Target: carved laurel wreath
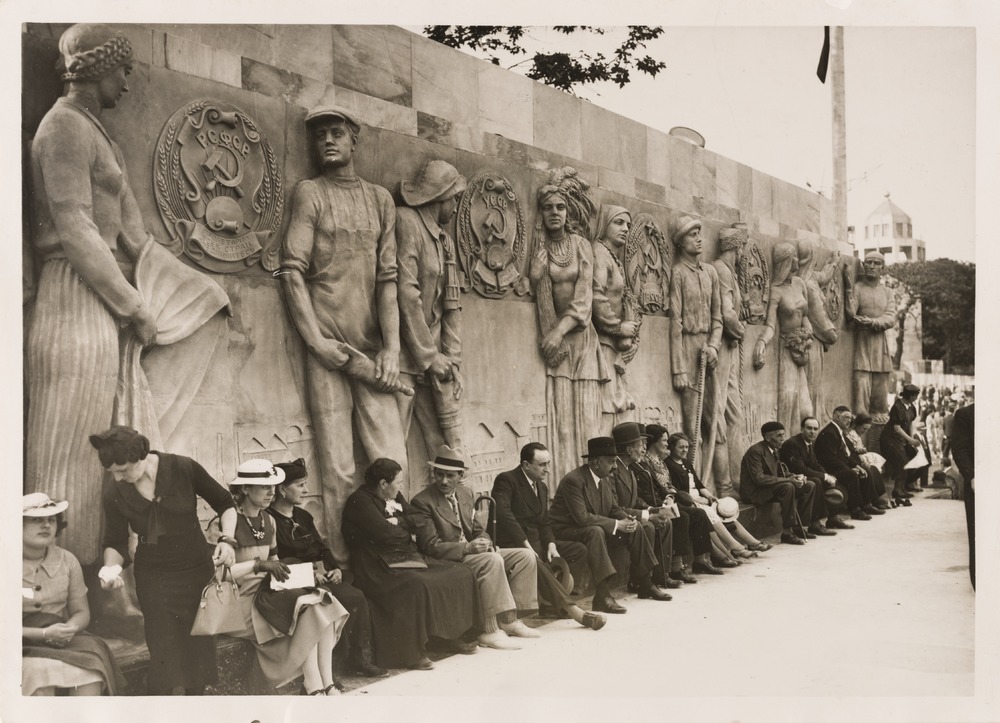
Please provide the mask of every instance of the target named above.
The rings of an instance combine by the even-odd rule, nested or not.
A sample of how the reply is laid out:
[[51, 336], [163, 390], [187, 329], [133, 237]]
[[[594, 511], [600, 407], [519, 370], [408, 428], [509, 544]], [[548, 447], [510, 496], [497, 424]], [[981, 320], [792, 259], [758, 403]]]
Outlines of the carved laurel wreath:
[[[672, 250], [658, 226], [654, 217], [647, 213], [640, 213], [636, 217], [627, 235], [624, 252], [625, 261], [624, 267], [627, 286], [640, 310], [645, 313], [667, 310], [669, 304], [668, 293], [669, 275], [672, 262]], [[646, 299], [643, 294], [645, 281], [651, 270], [646, 260], [645, 249], [650, 245], [659, 253], [661, 264], [658, 285], [661, 291], [662, 300], [658, 302], [654, 299]]]

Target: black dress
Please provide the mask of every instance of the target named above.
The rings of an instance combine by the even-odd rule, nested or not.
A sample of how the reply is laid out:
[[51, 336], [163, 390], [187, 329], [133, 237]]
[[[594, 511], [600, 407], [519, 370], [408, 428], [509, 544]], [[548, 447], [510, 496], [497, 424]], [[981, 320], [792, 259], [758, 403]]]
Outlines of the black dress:
[[907, 452], [913, 449], [902, 439], [898, 436], [894, 429], [896, 425], [902, 428], [905, 432], [909, 433], [915, 413], [911, 413], [901, 399], [897, 398], [890, 410], [889, 419], [882, 431], [880, 437], [880, 451], [886, 459], [885, 474], [895, 482], [902, 479], [905, 475], [904, 468], [906, 463], [913, 455]]
[[230, 493], [213, 479], [204, 468], [190, 458], [151, 451], [159, 457], [153, 500], [147, 500], [128, 482], [112, 482], [106, 487], [103, 498], [105, 517], [103, 547], [115, 548], [129, 564], [128, 533], [129, 526], [139, 537], [134, 566], [137, 598], [144, 617], [145, 636], [150, 658], [147, 676], [147, 692], [151, 695], [167, 695], [177, 685], [195, 693], [217, 680], [215, 641], [211, 636], [191, 636], [190, 631], [199, 605], [202, 590], [214, 574], [210, 547], [200, 527], [197, 514], [197, 497], [201, 497], [220, 515], [234, 504]]
[[[322, 562], [328, 572], [339, 568], [331, 551], [322, 538], [310, 513], [301, 507], [294, 507], [290, 518], [272, 508], [267, 509], [274, 521], [277, 538], [277, 555], [282, 561]], [[324, 587], [351, 613], [344, 629], [342, 640], [346, 638], [350, 655], [355, 663], [362, 663], [371, 652], [371, 620], [368, 602], [363, 592], [348, 582], [344, 581], [338, 583], [324, 583]]]
[[[411, 538], [411, 506], [398, 494], [396, 500], [403, 510], [396, 514], [397, 524], [390, 524], [385, 502], [363, 485], [349, 497], [344, 508], [342, 531], [351, 553], [356, 585], [363, 590], [369, 601], [374, 633], [376, 661], [381, 667], [399, 667], [413, 664], [425, 655], [425, 644], [429, 637], [457, 639], [474, 624], [474, 612], [477, 608], [477, 587], [472, 570], [463, 564], [420, 556]], [[404, 554], [423, 558], [429, 566], [425, 569], [389, 569], [385, 559]]]

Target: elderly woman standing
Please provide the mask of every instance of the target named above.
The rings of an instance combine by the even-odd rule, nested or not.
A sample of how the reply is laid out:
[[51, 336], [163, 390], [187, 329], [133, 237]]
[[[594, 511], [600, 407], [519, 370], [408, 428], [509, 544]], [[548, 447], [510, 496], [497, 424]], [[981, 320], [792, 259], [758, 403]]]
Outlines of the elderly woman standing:
[[609, 383], [602, 386], [603, 413], [614, 415], [635, 408], [635, 402], [625, 384], [625, 366], [635, 355], [638, 321], [626, 318], [631, 315], [625, 299], [626, 286], [624, 268], [619, 256], [625, 244], [631, 223], [631, 215], [624, 207], [604, 204], [600, 208], [592, 246], [594, 266], [592, 314], [606, 368], [611, 371]]
[[104, 428], [111, 423], [119, 369], [119, 324], [127, 324], [146, 345], [155, 339], [155, 319], [121, 269], [148, 241], [119, 148], [110, 138], [99, 120], [103, 110], [114, 108], [127, 89], [133, 51], [127, 38], [102, 25], [74, 25], [59, 38], [60, 66], [65, 92], [42, 120], [30, 149], [34, 228], [33, 243], [41, 268], [27, 345], [27, 394], [29, 401], [26, 447], [25, 488], [70, 500], [70, 514], [75, 522], [64, 543], [89, 563], [97, 558], [101, 470], [87, 445], [86, 432]]
[[808, 292], [804, 280], [795, 274], [798, 268], [798, 256], [795, 247], [787, 243], [778, 243], [773, 250], [771, 295], [768, 307], [766, 327], [755, 347], [753, 358], [753, 367], [758, 370], [764, 366], [764, 354], [767, 346], [777, 333], [780, 337], [781, 347], [778, 356], [778, 393], [777, 416], [787, 429], [798, 428], [802, 418], [814, 414], [808, 383], [809, 354], [813, 341], [813, 329], [808, 316]]
[[23, 496], [22, 576], [22, 696], [50, 696], [63, 689], [71, 696], [98, 695], [104, 692], [111, 696], [120, 692], [123, 681], [108, 645], [103, 639], [85, 632], [90, 620], [87, 592], [80, 563], [73, 555], [55, 544], [57, 536], [65, 526], [62, 515], [68, 506], [67, 502], [55, 502], [42, 492]]
[[547, 373], [546, 398], [548, 425], [554, 436], [552, 467], [554, 478], [560, 479], [573, 468], [586, 447], [588, 439], [597, 435], [601, 421], [602, 407], [600, 385], [608, 382], [613, 371], [608, 369], [599, 347], [598, 334], [591, 323], [593, 299], [594, 262], [591, 244], [577, 232], [587, 227], [594, 208], [589, 193], [589, 185], [578, 177], [575, 169], [563, 168], [550, 172], [550, 182], [537, 191], [538, 214], [535, 226], [535, 254], [531, 261], [529, 276], [536, 299], [540, 336], [540, 347]]
[[[201, 600], [201, 591], [214, 574], [215, 564], [231, 565], [234, 561], [236, 514], [230, 493], [216, 482], [196, 460], [150, 450], [148, 439], [129, 427], [117, 426], [89, 438], [104, 469], [114, 477], [104, 492], [103, 566], [99, 573], [103, 589], [122, 588], [121, 568], [130, 563], [129, 528], [138, 535], [134, 569], [137, 598], [144, 617], [145, 636], [150, 658], [146, 684], [150, 695], [168, 695], [180, 687], [187, 694], [203, 694], [205, 685], [217, 681], [215, 643], [211, 637], [196, 637], [189, 635]], [[198, 496], [207, 502], [220, 516], [222, 535], [211, 555], [196, 514]]]

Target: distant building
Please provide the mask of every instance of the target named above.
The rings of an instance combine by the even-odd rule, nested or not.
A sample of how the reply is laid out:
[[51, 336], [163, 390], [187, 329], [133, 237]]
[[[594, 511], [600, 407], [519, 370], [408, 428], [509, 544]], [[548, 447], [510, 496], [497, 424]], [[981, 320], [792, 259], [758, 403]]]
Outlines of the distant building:
[[863, 229], [855, 231], [852, 240], [855, 245], [855, 256], [863, 259], [866, 254], [872, 251], [878, 251], [885, 256], [887, 265], [901, 262], [926, 260], [925, 241], [918, 239], [913, 239], [912, 218], [892, 202], [886, 192], [884, 201], [867, 217]]

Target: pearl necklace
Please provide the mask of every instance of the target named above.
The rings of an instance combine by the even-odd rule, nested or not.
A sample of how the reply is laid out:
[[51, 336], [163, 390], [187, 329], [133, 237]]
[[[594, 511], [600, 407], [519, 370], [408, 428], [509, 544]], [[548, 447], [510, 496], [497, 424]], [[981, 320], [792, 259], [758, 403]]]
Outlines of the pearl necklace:
[[550, 242], [548, 248], [548, 255], [551, 262], [560, 267], [567, 267], [573, 260], [575, 256], [575, 249], [570, 237], [567, 235], [560, 239]]

